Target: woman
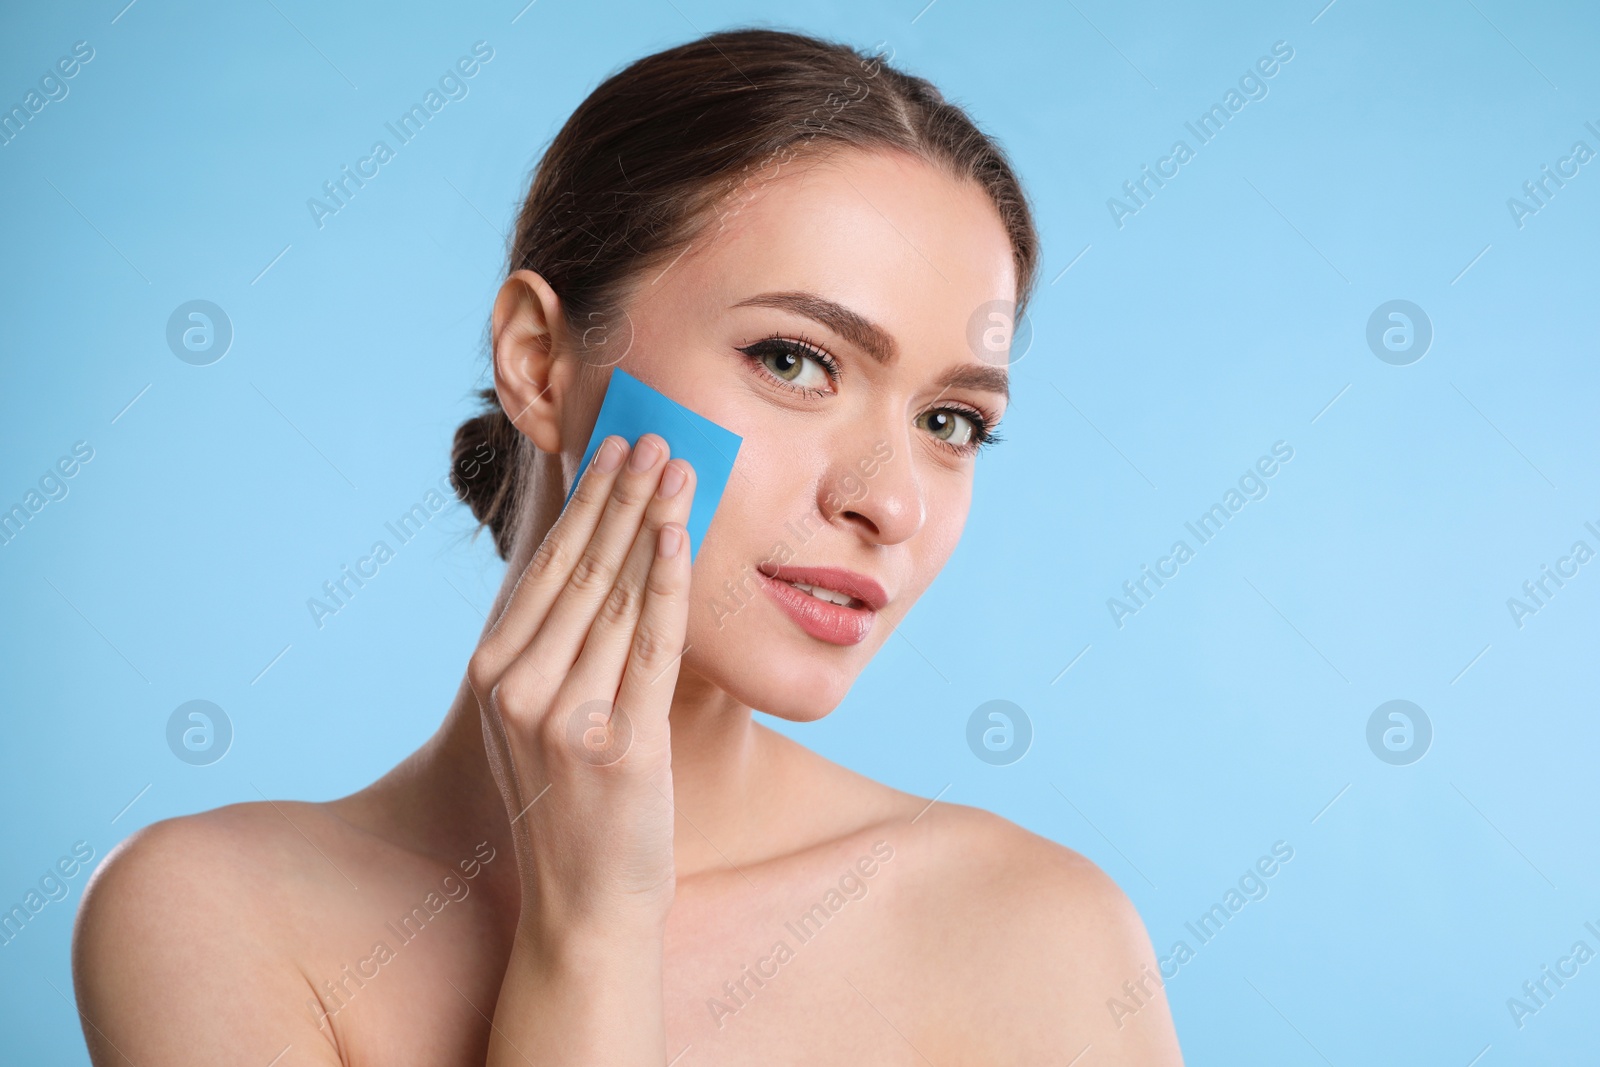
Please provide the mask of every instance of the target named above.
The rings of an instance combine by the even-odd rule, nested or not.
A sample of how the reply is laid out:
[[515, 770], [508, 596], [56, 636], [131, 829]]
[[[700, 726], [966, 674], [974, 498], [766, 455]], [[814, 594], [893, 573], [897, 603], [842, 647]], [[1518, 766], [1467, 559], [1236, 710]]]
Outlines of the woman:
[[[443, 725], [423, 747], [370, 787], [330, 803], [251, 802], [151, 825], [121, 845], [96, 874], [78, 916], [73, 962], [85, 1033], [95, 1064], [542, 1064], [1016, 1063], [1175, 1064], [1181, 1061], [1146, 933], [1126, 897], [1087, 859], [985, 812], [901, 793], [836, 766], [752, 720], [752, 707], [795, 722], [827, 715], [948, 559], [965, 524], [977, 450], [991, 440], [1006, 403], [1006, 353], [980, 340], [994, 309], [1023, 306], [1036, 274], [1037, 242], [1025, 198], [1001, 151], [928, 84], [843, 46], [770, 30], [719, 33], [637, 61], [591, 93], [550, 145], [533, 179], [490, 321], [494, 380], [486, 411], [458, 431], [453, 480], [508, 562], [504, 584]], [[685, 527], [696, 474], [655, 435], [609, 441], [578, 471], [613, 366], [742, 436], [736, 465], [692, 574]]]

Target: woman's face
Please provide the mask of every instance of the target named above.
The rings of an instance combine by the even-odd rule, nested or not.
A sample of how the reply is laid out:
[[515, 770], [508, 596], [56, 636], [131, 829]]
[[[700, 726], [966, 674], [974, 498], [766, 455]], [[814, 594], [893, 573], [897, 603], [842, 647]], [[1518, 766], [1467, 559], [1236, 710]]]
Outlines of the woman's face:
[[[996, 322], [1005, 331], [1016, 292], [1012, 249], [998, 213], [984, 192], [903, 154], [848, 152], [767, 169], [734, 192], [710, 230], [664, 270], [648, 274], [626, 308], [632, 335], [621, 368], [744, 438], [736, 464], [694, 565], [684, 671], [697, 673], [743, 703], [788, 720], [811, 720], [830, 712], [949, 558], [963, 530], [971, 496], [977, 446], [1004, 413], [1008, 330], [994, 349]], [[768, 577], [779, 569], [831, 568], [856, 574], [881, 589], [881, 603], [836, 575], [814, 576], [814, 584], [855, 595], [843, 610]]]

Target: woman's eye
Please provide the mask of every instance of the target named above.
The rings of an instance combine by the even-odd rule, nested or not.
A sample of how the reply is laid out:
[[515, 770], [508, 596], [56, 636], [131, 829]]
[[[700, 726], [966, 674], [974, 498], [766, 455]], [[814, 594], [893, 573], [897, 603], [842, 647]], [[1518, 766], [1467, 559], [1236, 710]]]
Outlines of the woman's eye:
[[782, 382], [792, 387], [813, 393], [825, 392], [831, 385], [833, 377], [819, 356], [793, 343], [774, 339], [743, 347], [742, 351]]
[[963, 413], [950, 409], [939, 409], [925, 413], [917, 418], [917, 424], [931, 433], [941, 441], [958, 448], [965, 448], [979, 437], [979, 429], [972, 418]]

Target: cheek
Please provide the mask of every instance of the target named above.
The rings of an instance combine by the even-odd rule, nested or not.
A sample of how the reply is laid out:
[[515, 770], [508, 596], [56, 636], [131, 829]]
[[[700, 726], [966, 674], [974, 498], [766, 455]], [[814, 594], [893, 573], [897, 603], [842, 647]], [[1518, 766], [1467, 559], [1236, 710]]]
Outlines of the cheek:
[[795, 530], [803, 533], [804, 493], [792, 476], [766, 463], [749, 437], [741, 446], [734, 472], [725, 487], [703, 545], [693, 563], [688, 641], [708, 648], [737, 635], [740, 626], [748, 624], [764, 594], [755, 570], [768, 559], [778, 563], [803, 556], [805, 548]]
[[[924, 524], [907, 546], [910, 568], [908, 590], [920, 596], [940, 573], [952, 555], [963, 533], [971, 503], [971, 483], [969, 478], [937, 473], [930, 476], [930, 487]], [[907, 597], [901, 614], [909, 610], [911, 597]]]
[[817, 453], [824, 443], [810, 438], [807, 429], [771, 411], [760, 413], [765, 420], [751, 418], [742, 409], [723, 423], [743, 437], [732, 473], [725, 488], [708, 537], [708, 548], [734, 555], [733, 565], [770, 556], [775, 543], [786, 542], [796, 558], [806, 559], [804, 541], [819, 530], [822, 521], [818, 511], [818, 474], [826, 461]]

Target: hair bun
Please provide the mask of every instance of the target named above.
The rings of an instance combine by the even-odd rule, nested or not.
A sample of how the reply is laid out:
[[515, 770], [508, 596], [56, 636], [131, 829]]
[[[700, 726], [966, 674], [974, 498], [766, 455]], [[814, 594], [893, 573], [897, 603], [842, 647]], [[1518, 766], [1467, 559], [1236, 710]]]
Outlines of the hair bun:
[[509, 558], [517, 494], [517, 453], [520, 435], [500, 405], [495, 389], [487, 388], [479, 393], [486, 409], [461, 424], [454, 435], [449, 479], [459, 499], [466, 503], [479, 523], [490, 528], [498, 553], [503, 560]]

